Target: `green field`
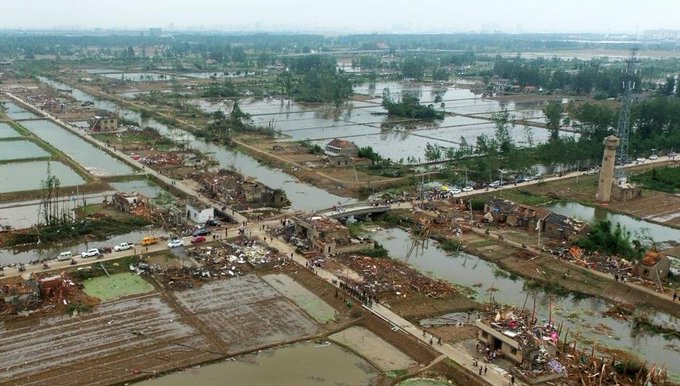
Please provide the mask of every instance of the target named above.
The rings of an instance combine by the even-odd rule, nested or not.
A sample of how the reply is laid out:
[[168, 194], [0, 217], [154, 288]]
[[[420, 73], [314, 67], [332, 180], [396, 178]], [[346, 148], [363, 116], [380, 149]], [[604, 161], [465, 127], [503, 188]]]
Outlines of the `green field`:
[[144, 293], [153, 291], [153, 286], [141, 277], [132, 273], [127, 272], [110, 275], [112, 277], [102, 276], [86, 280], [84, 283], [85, 288], [84, 291], [89, 295], [105, 301], [125, 296]]

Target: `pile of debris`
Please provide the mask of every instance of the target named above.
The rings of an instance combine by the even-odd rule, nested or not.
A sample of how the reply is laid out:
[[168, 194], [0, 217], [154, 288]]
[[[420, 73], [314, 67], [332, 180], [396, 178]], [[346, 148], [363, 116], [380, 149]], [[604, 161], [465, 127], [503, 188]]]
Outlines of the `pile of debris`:
[[24, 316], [35, 312], [47, 313], [54, 312], [62, 312], [71, 304], [83, 304], [87, 306], [92, 306], [98, 304], [98, 300], [88, 296], [82, 292], [82, 287], [75, 283], [64, 271], [57, 275], [47, 276], [31, 275], [30, 279], [26, 280], [16, 277], [4, 279], [0, 287], [0, 315], [12, 315], [19, 314]]
[[559, 331], [551, 322], [540, 324], [532, 313], [525, 309], [502, 307], [488, 310], [474, 323], [480, 332], [480, 341], [486, 346], [481, 350], [487, 361], [493, 361], [498, 356], [502, 355], [519, 365], [515, 370], [516, 374], [523, 380], [530, 384], [550, 381], [566, 376], [565, 367], [556, 358], [559, 335]]
[[457, 290], [447, 282], [431, 278], [422, 274], [402, 263], [390, 259], [353, 255], [339, 255], [336, 259], [363, 277], [363, 281], [359, 283], [352, 283], [360, 290], [379, 298], [399, 297], [405, 298], [417, 293], [423, 295], [434, 298], [443, 298], [457, 294]]
[[234, 243], [223, 242], [213, 246], [206, 246], [187, 248], [189, 258], [196, 263], [193, 267], [171, 267], [163, 269], [154, 266], [144, 267], [138, 267], [153, 273], [158, 280], [169, 288], [177, 290], [190, 288], [203, 282], [214, 280], [221, 280], [244, 275], [251, 272], [252, 268], [273, 262], [277, 262], [283, 259], [283, 255], [263, 245], [257, 244], [255, 240], [249, 240], [245, 238]]

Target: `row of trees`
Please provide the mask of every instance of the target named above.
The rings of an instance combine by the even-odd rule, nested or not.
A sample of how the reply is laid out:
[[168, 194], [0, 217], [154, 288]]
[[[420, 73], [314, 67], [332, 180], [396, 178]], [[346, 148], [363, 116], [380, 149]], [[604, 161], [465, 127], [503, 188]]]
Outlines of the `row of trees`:
[[[560, 90], [583, 95], [594, 93], [604, 97], [616, 97], [621, 91], [621, 86], [624, 75], [621, 68], [606, 66], [597, 61], [584, 62], [580, 61], [543, 60], [541, 59], [527, 60], [519, 58], [505, 58], [498, 55], [494, 61], [492, 74], [501, 78], [509, 79], [523, 87], [529, 85], [540, 86], [548, 90]], [[641, 85], [640, 78], [635, 85]]]

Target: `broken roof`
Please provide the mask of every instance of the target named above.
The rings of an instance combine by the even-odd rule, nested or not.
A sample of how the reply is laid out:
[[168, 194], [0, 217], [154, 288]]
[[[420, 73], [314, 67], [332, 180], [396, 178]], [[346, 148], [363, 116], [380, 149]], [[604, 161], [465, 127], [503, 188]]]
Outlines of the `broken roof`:
[[328, 142], [327, 146], [329, 146], [337, 148], [342, 148], [355, 147], [357, 146], [353, 142], [336, 138]]

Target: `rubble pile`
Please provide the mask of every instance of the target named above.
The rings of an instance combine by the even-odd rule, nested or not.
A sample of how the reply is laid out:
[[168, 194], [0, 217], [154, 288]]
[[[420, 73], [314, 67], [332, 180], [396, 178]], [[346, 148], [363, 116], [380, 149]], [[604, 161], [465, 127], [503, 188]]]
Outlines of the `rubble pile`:
[[217, 245], [188, 248], [189, 255], [197, 264], [192, 267], [170, 267], [162, 269], [158, 266], [138, 265], [139, 269], [151, 273], [168, 288], [177, 290], [186, 289], [207, 281], [227, 279], [244, 275], [250, 272], [252, 268], [275, 261], [283, 260], [283, 256], [276, 251], [261, 245], [257, 245], [253, 240], [244, 239], [234, 243], [223, 242]]
[[32, 275], [30, 279], [24, 280], [18, 277], [13, 280], [4, 280], [0, 287], [0, 315], [26, 315], [36, 312], [46, 313], [62, 311], [71, 304], [83, 304], [89, 306], [98, 305], [98, 300], [90, 297], [82, 292], [82, 287], [75, 283], [64, 271], [57, 275], [43, 277]]
[[337, 259], [364, 278], [362, 283], [355, 283], [360, 290], [379, 298], [392, 297], [407, 297], [416, 293], [435, 298], [442, 298], [454, 295], [458, 292], [449, 283], [426, 276], [405, 265], [389, 259], [352, 255], [341, 255]]

